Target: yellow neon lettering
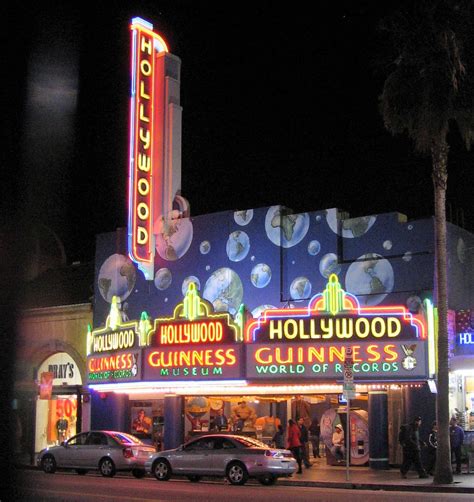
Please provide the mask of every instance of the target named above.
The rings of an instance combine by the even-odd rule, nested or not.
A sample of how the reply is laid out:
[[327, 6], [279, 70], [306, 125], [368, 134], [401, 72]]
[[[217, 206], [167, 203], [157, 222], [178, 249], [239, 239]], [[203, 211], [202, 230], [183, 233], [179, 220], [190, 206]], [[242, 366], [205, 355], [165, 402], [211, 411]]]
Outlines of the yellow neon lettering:
[[144, 196], [148, 195], [150, 190], [150, 186], [148, 180], [145, 178], [140, 178], [138, 181], [138, 191], [140, 195]]
[[[384, 321], [381, 317], [376, 317], [371, 321], [372, 335], [376, 338], [380, 338], [384, 336], [385, 334], [386, 327]], [[376, 328], [378, 324], [379, 328]]]
[[137, 244], [142, 245], [146, 244], [148, 241], [148, 232], [144, 227], [138, 226], [137, 229]]
[[146, 93], [145, 88], [145, 83], [146, 82], [142, 81], [140, 83], [140, 92], [139, 94], [140, 98], [145, 99], [143, 100], [148, 100], [150, 99], [150, 95]]
[[320, 325], [323, 332], [322, 338], [324, 339], [328, 339], [333, 337], [333, 324], [331, 319], [327, 319], [323, 318], [322, 317]]
[[276, 338], [277, 339], [282, 339], [282, 321], [280, 320], [278, 321], [270, 320], [269, 333], [269, 339], [272, 340]]
[[[285, 337], [289, 339], [293, 339], [297, 337], [298, 335], [298, 326], [295, 320], [293, 319], [288, 319], [284, 324], [284, 333]], [[291, 331], [290, 329], [291, 326]]]
[[267, 352], [271, 350], [269, 347], [264, 347], [256, 350], [255, 354], [255, 358], [258, 363], [263, 364], [271, 364], [273, 361], [271, 356], [267, 356], [266, 360], [262, 358], [263, 352]]
[[148, 119], [150, 118], [145, 116], [145, 108], [143, 103], [140, 103], [139, 110], [139, 120], [140, 120], [147, 123], [151, 120]]
[[141, 128], [139, 128], [139, 138], [141, 142], [144, 149], [147, 150], [150, 148], [151, 142], [151, 135], [150, 130]]
[[[366, 338], [369, 334], [370, 330], [370, 326], [369, 321], [365, 318], [359, 318], [356, 320], [355, 329], [356, 335], [361, 338]], [[361, 329], [361, 325], [363, 325], [363, 330]]]
[[147, 220], [149, 216], [149, 209], [147, 205], [145, 203], [141, 202], [142, 203], [139, 203], [137, 207], [137, 211], [138, 217], [142, 220]]
[[147, 38], [143, 36], [141, 38], [141, 46], [140, 50], [143, 52], [145, 52], [150, 55], [152, 54], [152, 45], [153, 47], [152, 40]]
[[145, 76], [150, 76], [152, 72], [152, 67], [149, 61], [145, 59], [142, 59], [140, 63], [140, 69], [141, 73]]
[[401, 324], [399, 319], [392, 317], [388, 317], [387, 322], [388, 326], [387, 327], [388, 337], [395, 337], [399, 335], [401, 331]]

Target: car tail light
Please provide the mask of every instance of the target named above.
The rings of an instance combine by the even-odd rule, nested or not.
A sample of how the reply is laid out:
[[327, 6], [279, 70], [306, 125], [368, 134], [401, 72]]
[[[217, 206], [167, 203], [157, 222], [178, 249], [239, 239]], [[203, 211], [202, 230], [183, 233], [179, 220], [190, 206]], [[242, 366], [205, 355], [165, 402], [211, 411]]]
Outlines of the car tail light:
[[130, 448], [126, 448], [123, 450], [123, 454], [124, 458], [133, 458], [134, 456], [133, 450]]
[[284, 456], [280, 451], [270, 450], [265, 450], [265, 456], [269, 457], [278, 458], [283, 458]]

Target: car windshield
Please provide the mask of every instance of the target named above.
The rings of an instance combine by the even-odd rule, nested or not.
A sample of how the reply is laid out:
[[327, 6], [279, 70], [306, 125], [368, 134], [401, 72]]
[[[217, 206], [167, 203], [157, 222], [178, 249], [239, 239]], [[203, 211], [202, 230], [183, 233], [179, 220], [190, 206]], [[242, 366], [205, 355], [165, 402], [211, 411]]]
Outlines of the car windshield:
[[108, 433], [120, 444], [125, 445], [135, 444], [136, 445], [140, 445], [145, 444], [137, 438], [131, 435], [123, 433], [113, 432]]
[[237, 441], [243, 445], [247, 447], [253, 447], [268, 448], [270, 447], [266, 444], [260, 441], [253, 438], [240, 436], [238, 437], [234, 437], [233, 439]]

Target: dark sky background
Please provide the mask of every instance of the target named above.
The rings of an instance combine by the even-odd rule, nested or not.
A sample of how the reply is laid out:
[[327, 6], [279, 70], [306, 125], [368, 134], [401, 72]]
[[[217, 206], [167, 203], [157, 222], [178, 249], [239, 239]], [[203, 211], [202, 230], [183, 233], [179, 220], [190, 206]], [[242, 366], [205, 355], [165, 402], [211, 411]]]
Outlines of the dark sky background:
[[[433, 214], [433, 203], [430, 160], [415, 154], [408, 138], [394, 137], [384, 130], [377, 104], [384, 80], [376, 64], [381, 45], [376, 22], [401, 1], [338, 1], [312, 4], [307, 2], [245, 1], [241, 2], [132, 0], [125, 2], [40, 2], [38, 6], [22, 5], [11, 10], [12, 19], [22, 21], [5, 42], [13, 48], [6, 63], [15, 68], [7, 97], [8, 112], [3, 118], [11, 144], [12, 169], [4, 172], [2, 197], [13, 208], [21, 204], [33, 225], [39, 220], [52, 228], [65, 243], [68, 261], [93, 259], [95, 234], [127, 225], [127, 185], [129, 66], [129, 20], [137, 15], [151, 22], [167, 42], [171, 52], [182, 59], [181, 102], [183, 108], [182, 193], [190, 202], [192, 216], [225, 210], [242, 209], [282, 204], [299, 212], [338, 207], [353, 216], [398, 211], [413, 219]], [[473, 153], [466, 153], [453, 133], [449, 169], [448, 216], [473, 230], [472, 188], [474, 180]]]

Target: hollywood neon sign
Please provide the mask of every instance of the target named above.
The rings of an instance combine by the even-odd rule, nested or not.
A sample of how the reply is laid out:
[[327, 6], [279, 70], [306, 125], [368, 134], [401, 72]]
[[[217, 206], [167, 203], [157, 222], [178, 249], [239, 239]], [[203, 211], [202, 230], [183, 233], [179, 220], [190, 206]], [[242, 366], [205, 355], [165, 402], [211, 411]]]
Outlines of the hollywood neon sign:
[[110, 311], [104, 327], [93, 330], [89, 327], [87, 335], [87, 347], [86, 352], [88, 356], [92, 354], [107, 352], [112, 352], [127, 349], [131, 349], [140, 346], [146, 346], [150, 344], [150, 340], [153, 333], [152, 326], [147, 313], [143, 312], [139, 321], [122, 321], [122, 314], [119, 307], [119, 298], [114, 296], [111, 302]]
[[175, 307], [172, 318], [155, 318], [154, 326], [155, 340], [154, 345], [164, 346], [212, 344], [222, 344], [242, 341], [242, 321], [234, 321], [228, 312], [215, 313], [211, 304], [201, 298], [195, 285], [192, 281], [188, 286], [183, 302]]
[[245, 339], [247, 343], [253, 342], [289, 340], [310, 341], [335, 341], [349, 339], [379, 340], [383, 338], [409, 338], [423, 340], [427, 340], [427, 330], [424, 321], [410, 312], [403, 306], [392, 306], [362, 307], [355, 296], [342, 290], [336, 274], [332, 274], [329, 278], [325, 291], [313, 297], [306, 308], [296, 309], [273, 309], [265, 310], [259, 318], [247, 325]]
[[168, 51], [166, 44], [160, 36], [153, 31], [153, 25], [139, 18], [133, 18], [131, 26], [132, 39], [131, 56], [131, 82], [129, 180], [129, 256], [143, 272], [147, 280], [153, 279], [155, 246], [153, 228], [154, 206], [154, 185], [162, 174], [163, 122], [155, 119], [158, 113], [160, 86], [164, 86], [164, 77], [162, 67], [156, 64], [156, 55]]

